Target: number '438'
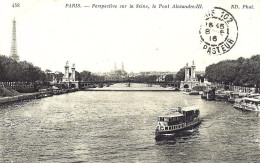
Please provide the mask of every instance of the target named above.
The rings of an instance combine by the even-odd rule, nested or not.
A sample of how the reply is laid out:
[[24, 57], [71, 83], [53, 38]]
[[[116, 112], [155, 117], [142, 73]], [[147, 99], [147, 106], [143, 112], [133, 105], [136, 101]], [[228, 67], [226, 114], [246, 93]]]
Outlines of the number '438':
[[20, 3], [13, 3], [12, 6], [14, 8], [20, 7]]

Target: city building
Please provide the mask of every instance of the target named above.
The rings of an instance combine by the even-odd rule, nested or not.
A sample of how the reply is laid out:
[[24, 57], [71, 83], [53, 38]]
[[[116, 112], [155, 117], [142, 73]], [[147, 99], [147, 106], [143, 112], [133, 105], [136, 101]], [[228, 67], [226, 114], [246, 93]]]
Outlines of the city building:
[[105, 80], [108, 81], [119, 81], [126, 80], [128, 78], [128, 74], [124, 69], [124, 65], [122, 62], [121, 67], [122, 68], [117, 68], [117, 66], [115, 62], [114, 69], [112, 69], [109, 73], [108, 71], [105, 75]]
[[158, 82], [161, 82], [170, 81], [168, 77], [168, 79], [167, 81], [167, 76], [172, 76], [171, 82], [173, 79], [173, 77], [177, 74], [173, 72], [164, 72], [160, 73], [160, 74], [157, 79]]

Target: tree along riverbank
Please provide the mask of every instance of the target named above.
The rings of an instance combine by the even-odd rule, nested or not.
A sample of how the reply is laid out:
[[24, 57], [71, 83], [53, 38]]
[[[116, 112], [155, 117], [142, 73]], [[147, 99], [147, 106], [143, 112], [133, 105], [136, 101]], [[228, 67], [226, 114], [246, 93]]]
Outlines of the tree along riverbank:
[[250, 87], [255, 87], [257, 92], [259, 92], [260, 78], [260, 55], [256, 55], [249, 58], [245, 58], [241, 57], [235, 60], [224, 60], [215, 64], [210, 65], [206, 67], [205, 73], [205, 77], [207, 78], [209, 82], [219, 83], [227, 85], [235, 86]]

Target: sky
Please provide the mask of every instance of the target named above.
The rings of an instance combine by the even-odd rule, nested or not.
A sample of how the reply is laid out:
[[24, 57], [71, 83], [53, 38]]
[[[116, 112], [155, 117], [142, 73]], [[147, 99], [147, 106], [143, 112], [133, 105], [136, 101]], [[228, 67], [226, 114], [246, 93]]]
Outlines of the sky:
[[[20, 59], [30, 62], [44, 70], [49, 69], [53, 71], [64, 71], [65, 61], [69, 61], [70, 65], [75, 64], [77, 71], [87, 70], [93, 72], [107, 72], [113, 69], [115, 62], [119, 68], [123, 61], [126, 72], [155, 71], [177, 71], [188, 63], [191, 64], [194, 59], [198, 71], [203, 71], [209, 65], [227, 59], [236, 59], [239, 57], [250, 57], [253, 55], [260, 54], [260, 1], [221, 1], [217, 0], [213, 1], [181, 1], [163, 0], [159, 2], [154, 0], [149, 1], [123, 0], [40, 0], [12, 1], [0, 0], [0, 54], [10, 56], [12, 25], [12, 20], [16, 18], [17, 38], [17, 48]], [[238, 29], [238, 38], [236, 43], [230, 51], [222, 55], [209, 55], [201, 48], [199, 33], [200, 26], [205, 20], [204, 15], [215, 6], [222, 7], [231, 13], [237, 21]], [[160, 8], [152, 9], [151, 4], [171, 4], [202, 4], [204, 9], [174, 9]], [[139, 8], [109, 9], [92, 8], [93, 4], [101, 5], [104, 4], [124, 5], [135, 4], [146, 4], [150, 5], [150, 9]], [[239, 4], [254, 5], [254, 9], [231, 9], [231, 4]], [[66, 4], [70, 4], [75, 3], [80, 4], [82, 8], [65, 8]], [[20, 2], [20, 7], [14, 8], [11, 5], [16, 2]]]

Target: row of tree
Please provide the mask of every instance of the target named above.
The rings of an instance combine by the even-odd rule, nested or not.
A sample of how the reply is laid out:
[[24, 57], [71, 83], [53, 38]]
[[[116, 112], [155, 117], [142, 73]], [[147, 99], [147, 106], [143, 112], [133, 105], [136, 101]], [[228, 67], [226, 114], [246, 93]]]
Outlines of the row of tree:
[[[38, 67], [33, 65], [33, 64], [26, 61], [17, 62], [16, 60], [10, 58], [3, 55], [0, 55], [0, 82], [14, 82], [18, 81], [27, 82], [33, 82], [37, 81], [41, 82], [45, 82], [45, 81], [49, 82], [53, 80], [53, 75], [59, 81], [61, 81], [64, 74], [61, 72], [57, 72], [53, 73], [52, 71], [47, 69], [48, 70], [43, 71]], [[88, 71], [77, 72], [76, 70], [76, 80], [81, 81], [88, 81], [92, 82], [99, 81], [104, 81], [106, 77], [96, 75]], [[158, 78], [158, 76], [154, 75], [148, 75], [150, 76], [142, 75], [132, 77], [128, 79], [135, 82], [156, 82]], [[180, 81], [184, 80], [184, 69], [182, 68], [176, 75], [170, 74], [165, 76], [165, 80], [166, 82], [175, 81]]]
[[[18, 81], [27, 82], [33, 82], [37, 81], [42, 82], [49, 82], [53, 80], [54, 75], [57, 81], [61, 81], [63, 77], [64, 74], [61, 72], [57, 72], [53, 73], [52, 71], [47, 69], [48, 70], [43, 71], [38, 67], [33, 65], [33, 64], [26, 61], [17, 62], [17, 61], [8, 57], [1, 55], [0, 56], [0, 82], [14, 82]], [[80, 73], [76, 71], [76, 80], [80, 81], [84, 81], [95, 82], [105, 81], [105, 77], [96, 75], [88, 71], [84, 71], [80, 72]], [[141, 75], [137, 76], [128, 78], [129, 81], [138, 82], [148, 83], [151, 82], [157, 82], [158, 76], [156, 75], [150, 75], [148, 76], [144, 75]], [[165, 77], [165, 81], [168, 82], [175, 81], [179, 82], [184, 80], [184, 68], [182, 68], [176, 75], [170, 74], [166, 75]]]
[[80, 73], [76, 71], [75, 76], [76, 80], [81, 81], [96, 82], [104, 81], [105, 79], [105, 77], [104, 76], [100, 76], [93, 74], [89, 71], [83, 70], [85, 71], [80, 72]]
[[[42, 82], [49, 82], [53, 80], [53, 75], [59, 81], [61, 81], [63, 77], [64, 74], [61, 72], [57, 72], [53, 73], [52, 71], [48, 69], [44, 71], [43, 71], [38, 67], [33, 65], [33, 64], [26, 61], [17, 62], [17, 61], [11, 58], [7, 57], [3, 55], [0, 55], [0, 82], [16, 82], [20, 81], [21, 82], [33, 82], [37, 81]], [[91, 81], [98, 81], [103, 80], [104, 77], [95, 75], [88, 71], [84, 71], [80, 72], [80, 73], [76, 71], [76, 80]]]
[[255, 55], [250, 58], [245, 58], [241, 57], [236, 60], [225, 60], [215, 64], [210, 65], [206, 68], [205, 73], [205, 77], [211, 82], [223, 83], [224, 84], [242, 86], [259, 87], [260, 77], [260, 55]]
[[39, 80], [43, 81], [46, 77], [45, 73], [38, 67], [26, 61], [18, 62], [15, 60], [5, 56], [1, 55], [0, 56], [0, 81], [3, 82], [13, 82], [20, 81], [33, 82]]

